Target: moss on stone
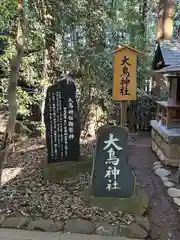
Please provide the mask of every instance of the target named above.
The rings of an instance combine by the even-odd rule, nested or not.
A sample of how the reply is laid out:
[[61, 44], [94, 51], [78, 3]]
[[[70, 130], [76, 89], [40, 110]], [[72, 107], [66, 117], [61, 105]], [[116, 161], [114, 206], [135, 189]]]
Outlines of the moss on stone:
[[89, 171], [91, 171], [93, 162], [91, 157], [89, 156], [82, 156], [79, 160], [78, 162], [70, 161], [47, 164], [42, 168], [43, 172], [43, 176], [45, 180], [48, 180], [52, 182], [57, 183], [61, 182], [62, 180], [69, 179], [76, 179], [79, 175], [79, 173], [85, 173]]

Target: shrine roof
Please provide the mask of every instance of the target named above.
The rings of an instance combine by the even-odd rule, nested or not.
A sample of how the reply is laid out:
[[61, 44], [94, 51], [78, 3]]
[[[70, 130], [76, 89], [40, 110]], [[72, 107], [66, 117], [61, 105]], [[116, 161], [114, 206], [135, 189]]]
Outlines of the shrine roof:
[[160, 73], [175, 73], [180, 72], [180, 62], [179, 64], [168, 66], [161, 69], [160, 70], [156, 70], [155, 72]]
[[169, 41], [162, 41], [164, 42], [160, 42], [159, 45], [162, 55], [165, 65], [165, 66], [174, 65], [172, 66], [179, 65], [180, 65], [180, 42], [174, 41], [175, 42]]
[[125, 49], [127, 49], [125, 48], [132, 50], [130, 51], [134, 51], [134, 52], [143, 54], [143, 52], [142, 52], [127, 45], [121, 45], [123, 46], [118, 46], [120, 47], [113, 52], [116, 53]]

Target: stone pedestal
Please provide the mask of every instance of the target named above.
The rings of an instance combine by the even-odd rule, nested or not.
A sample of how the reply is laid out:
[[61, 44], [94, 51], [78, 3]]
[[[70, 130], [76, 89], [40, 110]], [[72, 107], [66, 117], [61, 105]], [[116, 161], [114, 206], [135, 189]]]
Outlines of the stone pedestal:
[[152, 128], [151, 132], [152, 144], [152, 149], [158, 157], [165, 165], [178, 166], [179, 166], [180, 162], [180, 130], [179, 128], [167, 129], [166, 126], [162, 125], [161, 123], [156, 121], [157, 120], [152, 120], [151, 123]]
[[88, 188], [85, 189], [82, 195], [82, 197], [83, 201], [87, 204], [91, 204], [93, 206], [104, 209], [107, 212], [111, 212], [120, 211], [126, 214], [141, 215], [142, 215], [147, 211], [149, 204], [149, 199], [147, 194], [143, 189], [136, 187], [134, 193], [134, 195], [128, 198], [124, 198], [106, 197], [96, 197], [92, 196], [92, 189]]
[[79, 174], [86, 173], [91, 171], [93, 162], [91, 158], [91, 156], [87, 157], [85, 156], [81, 156], [78, 162], [72, 161], [70, 161], [58, 163], [44, 164], [46, 165], [42, 166], [42, 171], [44, 180], [47, 181], [47, 180], [54, 183], [60, 183], [64, 180], [70, 180], [68, 179], [76, 180], [79, 178]]

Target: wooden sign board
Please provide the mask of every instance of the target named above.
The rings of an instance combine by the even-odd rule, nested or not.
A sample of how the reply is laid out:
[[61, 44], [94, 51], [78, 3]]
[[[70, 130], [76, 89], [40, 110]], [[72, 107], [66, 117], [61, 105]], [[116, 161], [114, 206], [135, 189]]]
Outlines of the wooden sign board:
[[113, 93], [113, 97], [112, 95], [113, 100], [118, 101], [125, 101], [136, 100], [136, 79], [137, 59], [137, 53], [141, 53], [141, 52], [127, 46], [123, 47], [122, 47], [115, 51], [114, 62], [114, 72]]

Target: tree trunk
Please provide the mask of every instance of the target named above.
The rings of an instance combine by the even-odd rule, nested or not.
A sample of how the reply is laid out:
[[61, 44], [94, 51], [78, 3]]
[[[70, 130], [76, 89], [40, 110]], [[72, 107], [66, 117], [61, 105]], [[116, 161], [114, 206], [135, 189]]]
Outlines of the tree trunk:
[[55, 32], [54, 30], [55, 18], [53, 10], [53, 6], [48, 4], [45, 2], [43, 2], [42, 13], [43, 11], [42, 17], [43, 17], [42, 21], [45, 27], [46, 31], [45, 37], [45, 41], [44, 46], [45, 44], [44, 57], [44, 68], [43, 72], [44, 84], [42, 84], [42, 89], [43, 99], [41, 105], [41, 136], [44, 137], [45, 126], [44, 125], [44, 111], [46, 94], [48, 86], [51, 82], [51, 84], [55, 82], [56, 74], [56, 60], [55, 41]]
[[176, 3], [177, 5], [177, 0], [160, 0], [159, 5], [158, 21], [157, 25], [157, 29], [156, 40], [170, 40], [172, 39], [173, 29], [173, 19], [175, 11]]
[[141, 6], [140, 7], [141, 21], [140, 19], [141, 33], [141, 49], [143, 49], [144, 50], [146, 46], [146, 39], [147, 35], [146, 37], [147, 27], [147, 0], [144, 0]]
[[19, 18], [17, 30], [16, 56], [15, 54], [11, 59], [10, 72], [10, 76], [8, 90], [8, 96], [9, 111], [9, 115], [5, 132], [4, 134], [2, 147], [0, 151], [0, 181], [1, 179], [4, 162], [6, 162], [6, 160], [8, 156], [9, 151], [11, 148], [12, 144], [11, 144], [15, 126], [17, 113], [16, 94], [16, 88], [17, 82], [19, 75], [20, 67], [22, 60], [24, 52], [25, 34], [25, 18], [23, 6], [23, 0], [18, 0], [18, 8]]
[[166, 0], [165, 10], [164, 17], [164, 27], [163, 25], [164, 31], [164, 39], [170, 40], [172, 39], [173, 31], [173, 18], [175, 13], [175, 9], [177, 4], [177, 0]]

